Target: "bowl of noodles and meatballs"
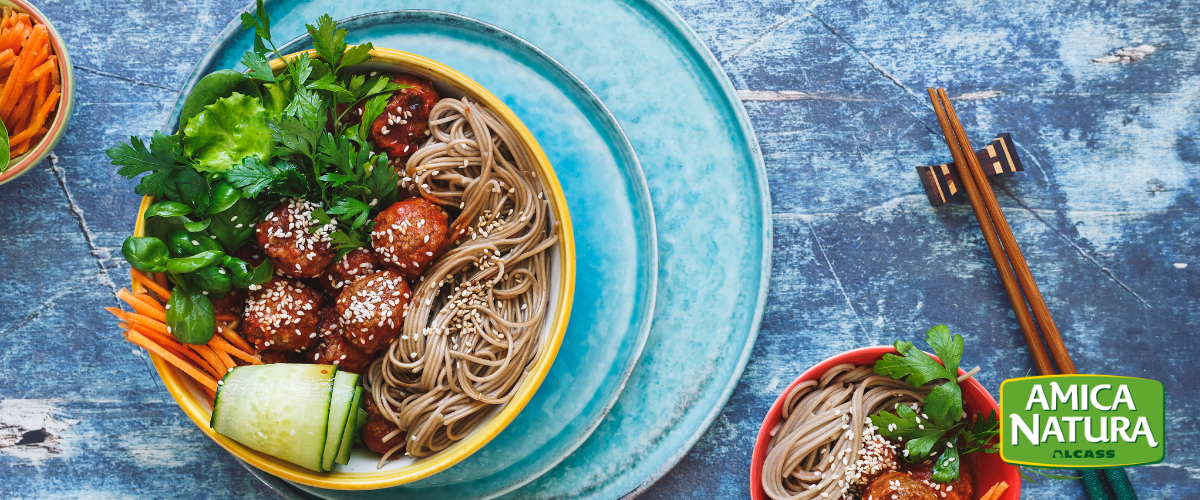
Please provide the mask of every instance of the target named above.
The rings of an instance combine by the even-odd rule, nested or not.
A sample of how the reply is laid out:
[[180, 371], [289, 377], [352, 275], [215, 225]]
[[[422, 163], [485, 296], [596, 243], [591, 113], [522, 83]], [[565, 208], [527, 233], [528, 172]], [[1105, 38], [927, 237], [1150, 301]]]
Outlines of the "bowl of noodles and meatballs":
[[[228, 327], [253, 347], [262, 363], [325, 363], [362, 376], [367, 421], [347, 464], [329, 472], [316, 472], [254, 450], [209, 428], [213, 399], [187, 375], [155, 356], [155, 367], [174, 398], [203, 431], [238, 458], [282, 479], [330, 489], [373, 489], [408, 483], [438, 473], [474, 453], [506, 427], [530, 400], [550, 368], [566, 330], [574, 287], [574, 242], [565, 199], [551, 165], [530, 132], [500, 100], [467, 77], [432, 60], [390, 49], [374, 49], [359, 71], [387, 75], [402, 86], [370, 129], [373, 142], [399, 174], [399, 201], [372, 213], [369, 240], [350, 252], [338, 252], [320, 201], [285, 197], [264, 208], [248, 244], [231, 254], [254, 266], [270, 261], [276, 273], [269, 280], [212, 300], [219, 329]], [[155, 199], [143, 199], [135, 235], [146, 235], [145, 211]], [[345, 116], [361, 115], [362, 109], [343, 110]], [[285, 57], [316, 56], [310, 51]]]
[[[902, 435], [897, 441], [885, 436], [894, 426], [882, 429], [871, 416], [877, 412], [893, 412], [913, 421], [922, 430], [933, 421], [925, 412], [930, 386], [914, 387], [875, 372], [872, 368], [885, 357], [899, 354], [895, 346], [874, 346], [845, 351], [824, 360], [805, 371], [782, 392], [764, 418], [753, 449], [750, 476], [750, 497], [755, 500], [797, 500], [835, 498], [847, 500], [1015, 500], [1020, 498], [1020, 476], [1017, 468], [1002, 461], [998, 453], [985, 451], [996, 443], [994, 435], [988, 433], [987, 442], [966, 446], [962, 439], [939, 440], [928, 456], [911, 456]], [[966, 430], [990, 419], [994, 424], [999, 404], [973, 376], [979, 369], [968, 372], [956, 367], [961, 390], [962, 418], [954, 428]], [[944, 465], [943, 460], [956, 461], [953, 477], [939, 477], [935, 465]]]

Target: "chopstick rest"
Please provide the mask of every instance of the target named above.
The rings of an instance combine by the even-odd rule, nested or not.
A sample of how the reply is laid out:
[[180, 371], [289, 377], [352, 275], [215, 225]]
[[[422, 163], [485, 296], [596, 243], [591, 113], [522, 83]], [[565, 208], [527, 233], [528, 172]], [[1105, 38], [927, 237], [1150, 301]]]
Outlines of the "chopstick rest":
[[[915, 168], [932, 206], [937, 207], [943, 205], [951, 198], [963, 192], [962, 182], [958, 175], [956, 164], [952, 162], [930, 166], [919, 166]], [[987, 146], [974, 152], [986, 176], [1024, 171], [1014, 143], [1009, 133], [1001, 133]]]

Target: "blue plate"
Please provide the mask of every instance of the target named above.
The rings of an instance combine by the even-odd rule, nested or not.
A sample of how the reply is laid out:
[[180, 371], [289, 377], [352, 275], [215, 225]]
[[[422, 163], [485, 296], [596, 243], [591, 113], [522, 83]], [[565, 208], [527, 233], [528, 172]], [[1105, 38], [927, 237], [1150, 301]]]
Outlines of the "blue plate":
[[[618, 120], [638, 154], [650, 190], [657, 229], [658, 279], [653, 325], [643, 353], [619, 399], [589, 439], [561, 463], [544, 475], [507, 478], [508, 484], [529, 483], [508, 494], [515, 498], [614, 498], [644, 489], [681, 459], [715, 419], [740, 377], [758, 332], [770, 271], [770, 206], [762, 160], [745, 112], [716, 61], [675, 13], [657, 1], [603, 0], [576, 2], [545, 0], [436, 1], [430, 0], [345, 0], [337, 2], [299, 1], [268, 3], [277, 38], [286, 39], [303, 34], [303, 26], [325, 12], [338, 19], [382, 10], [431, 8], [450, 11], [507, 29], [554, 57], [597, 93]], [[251, 42], [248, 32], [239, 32], [236, 20], [217, 40], [197, 69], [203, 71], [234, 66]], [[606, 238], [598, 249], [580, 240], [578, 291], [612, 284], [588, 281], [618, 272], [616, 261], [587, 262], [583, 252], [613, 252], [617, 244]], [[477, 79], [507, 102], [521, 98], [505, 90], [505, 74], [456, 64], [454, 57], [482, 58], [478, 55], [425, 53]], [[570, 171], [571, 165], [552, 158], [570, 197], [595, 187], [574, 185], [582, 173]], [[579, 234], [594, 231], [593, 224], [616, 229], [616, 225], [570, 206]], [[423, 53], [418, 41], [435, 39], [443, 27], [432, 24], [400, 49]], [[509, 47], [481, 40], [471, 51], [511, 54]], [[538, 135], [547, 152], [557, 147]], [[542, 389], [558, 391], [553, 382], [545, 382]], [[522, 116], [530, 127], [543, 127]], [[513, 60], [530, 61], [528, 55]]]
[[[534, 134], [556, 170], [573, 217], [588, 221], [576, 230], [577, 258], [576, 292], [569, 327], [554, 364], [539, 390], [519, 416], [495, 439], [475, 454], [444, 472], [418, 482], [386, 490], [389, 494], [410, 493], [425, 498], [453, 499], [492, 496], [514, 488], [554, 466], [585, 441], [617, 399], [642, 349], [650, 326], [657, 272], [654, 222], [647, 188], [634, 152], [611, 114], [584, 84], [538, 49], [502, 30], [458, 15], [427, 11], [399, 11], [358, 16], [338, 23], [350, 31], [348, 43], [372, 42], [375, 46], [400, 49], [440, 61], [472, 78], [506, 103]], [[363, 498], [378, 492], [333, 491], [301, 486], [312, 493], [325, 498]], [[312, 47], [307, 35], [279, 47], [284, 54]], [[194, 77], [224, 66], [200, 68]]]

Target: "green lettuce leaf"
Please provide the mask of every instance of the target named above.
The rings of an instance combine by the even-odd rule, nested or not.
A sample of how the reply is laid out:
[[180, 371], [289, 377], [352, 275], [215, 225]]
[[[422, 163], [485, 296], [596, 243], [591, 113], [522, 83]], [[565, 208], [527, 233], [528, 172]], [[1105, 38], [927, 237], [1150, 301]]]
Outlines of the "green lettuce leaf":
[[189, 120], [184, 132], [183, 146], [187, 154], [198, 163], [194, 166], [197, 170], [209, 172], [223, 172], [249, 156], [256, 155], [264, 159], [269, 157], [273, 143], [271, 132], [266, 123], [265, 111], [260, 99], [233, 92], [231, 96], [219, 99]]

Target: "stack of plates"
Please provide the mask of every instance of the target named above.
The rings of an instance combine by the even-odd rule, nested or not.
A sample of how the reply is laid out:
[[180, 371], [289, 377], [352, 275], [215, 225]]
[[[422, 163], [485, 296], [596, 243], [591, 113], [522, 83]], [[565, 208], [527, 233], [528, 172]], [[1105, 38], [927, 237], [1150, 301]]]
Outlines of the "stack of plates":
[[[639, 492], [668, 471], [703, 434], [724, 405], [742, 371], [758, 331], [770, 270], [770, 206], [762, 160], [744, 111], [716, 61], [675, 13], [661, 3], [606, 0], [583, 3], [518, 0], [456, 2], [348, 0], [336, 3], [305, 1], [267, 3], [276, 40], [302, 36], [305, 24], [326, 11], [350, 30], [349, 41], [411, 52], [444, 63], [480, 83], [505, 102], [537, 137], [562, 183], [574, 225], [577, 248], [576, 294], [569, 328], [551, 372], [524, 411], [491, 443], [451, 469], [414, 483], [383, 490], [336, 491], [293, 485], [253, 469], [260, 478], [289, 498], [490, 498], [506, 494], [521, 498], [617, 497]], [[253, 41], [236, 20], [222, 32], [197, 65], [183, 94], [205, 73], [234, 67]], [[283, 54], [307, 47], [308, 40], [302, 37], [281, 48]]]

